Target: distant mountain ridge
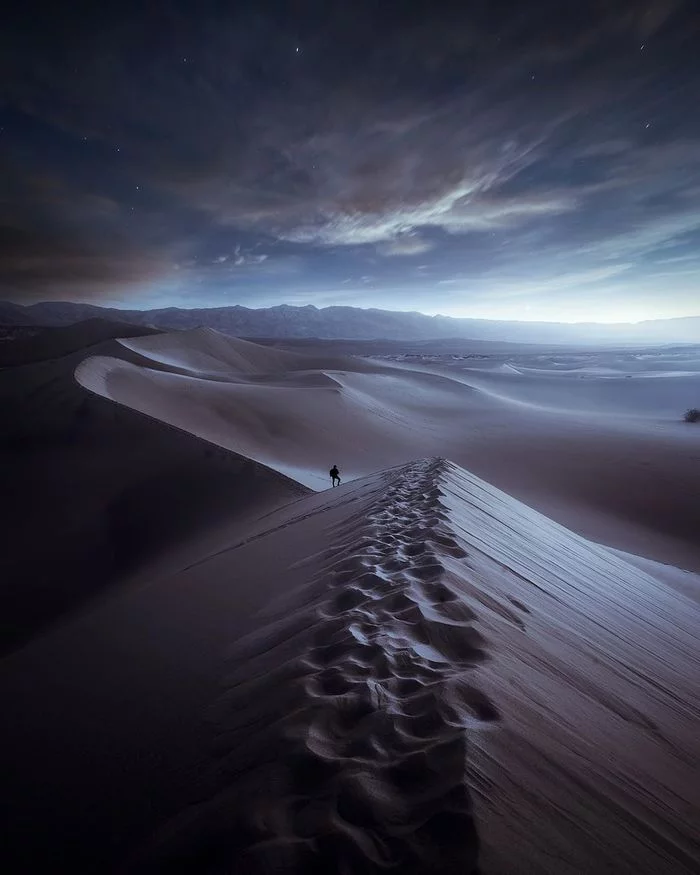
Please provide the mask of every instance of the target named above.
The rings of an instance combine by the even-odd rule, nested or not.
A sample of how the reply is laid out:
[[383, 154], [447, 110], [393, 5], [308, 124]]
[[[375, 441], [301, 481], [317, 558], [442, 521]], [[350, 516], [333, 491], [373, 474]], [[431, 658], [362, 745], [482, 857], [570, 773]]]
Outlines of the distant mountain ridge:
[[217, 308], [182, 309], [174, 307], [150, 310], [125, 310], [71, 302], [44, 302], [26, 306], [0, 301], [0, 325], [25, 325], [58, 326], [99, 318], [164, 329], [186, 329], [204, 326], [232, 335], [256, 338], [315, 338], [361, 340], [429, 340], [449, 338], [527, 343], [700, 343], [700, 316], [642, 322], [637, 324], [559, 323], [504, 321], [426, 315], [418, 312], [404, 312], [343, 306], [326, 307], [281, 305], [257, 309], [237, 305]]

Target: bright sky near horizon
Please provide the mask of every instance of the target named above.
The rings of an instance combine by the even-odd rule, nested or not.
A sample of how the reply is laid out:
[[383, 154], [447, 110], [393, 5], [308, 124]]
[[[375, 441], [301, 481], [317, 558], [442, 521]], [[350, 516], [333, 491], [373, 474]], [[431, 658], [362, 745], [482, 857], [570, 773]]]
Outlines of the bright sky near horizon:
[[126, 307], [339, 304], [498, 319], [619, 322], [700, 314], [700, 8], [694, 0], [583, 0], [575, 5], [554, 0], [482, 0], [466, 4], [359, 0], [353, 3], [304, 0], [299, 3], [127, 2], [69, 6], [28, 1], [14, 6], [0, 29], [0, 298], [22, 303], [58, 299]]

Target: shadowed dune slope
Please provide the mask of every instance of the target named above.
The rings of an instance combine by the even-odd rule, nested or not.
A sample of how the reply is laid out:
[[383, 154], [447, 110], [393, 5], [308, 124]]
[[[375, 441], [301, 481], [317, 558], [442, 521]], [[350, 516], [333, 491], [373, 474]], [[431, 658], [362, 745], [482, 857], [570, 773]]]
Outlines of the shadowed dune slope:
[[44, 329], [31, 336], [0, 344], [0, 368], [24, 365], [63, 357], [115, 338], [143, 337], [157, 333], [156, 329], [125, 323], [119, 323], [97, 318], [71, 325]]
[[241, 528], [239, 523], [202, 551], [194, 542], [182, 568], [143, 587], [115, 591], [113, 597], [6, 660], [0, 675], [0, 696], [14, 718], [0, 747], [12, 806], [8, 846], [29, 872], [60, 858], [74, 871], [216, 873], [220, 872], [369, 875], [393, 870], [410, 875], [463, 875], [477, 870], [496, 875], [516, 872], [621, 875], [692, 875], [700, 863], [700, 791], [693, 775], [698, 756], [696, 680], [700, 666], [697, 638], [700, 606], [603, 547], [588, 542], [451, 463], [428, 458], [293, 503]]
[[[4, 618], [0, 649], [18, 646], [35, 632], [127, 576], [180, 541], [220, 521], [276, 506], [308, 492], [304, 487], [278, 473], [159, 421], [85, 391], [74, 379], [73, 372], [86, 353], [77, 352], [59, 359], [0, 371], [0, 402], [4, 413], [0, 430], [4, 516], [0, 557], [0, 609]], [[121, 348], [112, 340], [90, 348], [94, 351], [113, 352]]]

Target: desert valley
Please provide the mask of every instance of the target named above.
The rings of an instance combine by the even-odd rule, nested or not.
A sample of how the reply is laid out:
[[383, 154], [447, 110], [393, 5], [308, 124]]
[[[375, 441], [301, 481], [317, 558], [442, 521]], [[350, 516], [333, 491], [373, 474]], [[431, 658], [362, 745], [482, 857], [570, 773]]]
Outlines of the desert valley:
[[[700, 347], [564, 348], [442, 340], [431, 343], [240, 339], [207, 328], [171, 331], [92, 320], [6, 339], [0, 347], [5, 520], [2, 556], [3, 655], [0, 688], [6, 715], [1, 746], [6, 804], [3, 871], [319, 873], [634, 873], [693, 873], [700, 867], [698, 702], [700, 602], [700, 426], [683, 422], [683, 413], [700, 399]], [[332, 490], [327, 470], [336, 463], [342, 483]]]

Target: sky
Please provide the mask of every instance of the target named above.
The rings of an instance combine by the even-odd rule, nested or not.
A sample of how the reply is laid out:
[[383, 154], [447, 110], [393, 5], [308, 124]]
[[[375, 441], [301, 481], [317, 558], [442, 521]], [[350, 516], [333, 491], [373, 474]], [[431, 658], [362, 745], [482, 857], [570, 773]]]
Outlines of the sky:
[[617, 322], [700, 314], [700, 6], [696, 0], [520, 0], [480, 0], [451, 3], [383, 0], [255, 2], [75, 2], [40, 4], [25, 0], [6, 13], [0, 29], [0, 298], [21, 303], [66, 299], [126, 308], [338, 304], [497, 319]]

